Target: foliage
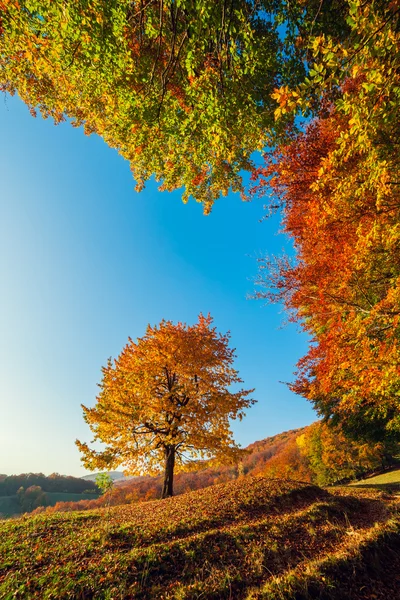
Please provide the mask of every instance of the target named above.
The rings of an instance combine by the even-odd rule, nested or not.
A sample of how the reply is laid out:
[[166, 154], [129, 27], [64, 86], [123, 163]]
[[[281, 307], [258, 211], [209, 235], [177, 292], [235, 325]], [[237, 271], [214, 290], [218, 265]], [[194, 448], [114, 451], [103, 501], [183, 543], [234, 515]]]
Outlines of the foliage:
[[20, 512], [31, 512], [36, 508], [40, 506], [47, 506], [48, 502], [47, 494], [45, 494], [40, 486], [32, 485], [25, 490], [23, 487], [20, 487], [17, 492], [17, 496], [20, 507]]
[[[285, 595], [292, 571], [298, 569], [299, 579], [309, 572], [314, 573], [315, 559], [329, 563], [329, 558], [353, 552], [360, 558], [358, 564], [341, 565], [335, 576], [321, 571], [320, 583], [327, 599], [338, 597], [354, 600], [359, 597], [351, 593], [353, 585], [364, 586], [366, 597], [381, 587], [389, 596], [396, 579], [390, 572], [394, 559], [383, 539], [388, 531], [399, 540], [399, 524], [388, 501], [370, 492], [341, 490], [332, 495], [307, 484], [250, 477], [234, 483], [223, 484], [178, 497], [141, 505], [111, 508], [107, 536], [99, 530], [105, 511], [38, 516], [0, 523], [0, 596], [17, 598], [111, 598], [132, 597], [164, 600], [206, 598], [289, 598], [295, 596]], [[384, 570], [375, 583], [371, 571], [367, 582], [363, 577], [368, 566], [362, 558], [362, 550], [373, 535], [385, 552]], [[269, 585], [279, 585], [279, 592], [264, 597], [261, 591]]]
[[205, 317], [200, 314], [197, 324], [191, 326], [181, 323], [175, 325], [170, 321], [162, 321], [158, 327], [148, 326], [146, 335], [135, 342], [130, 340], [114, 363], [110, 359], [103, 371], [100, 395], [94, 408], [83, 407], [85, 419], [98, 440], [106, 443], [106, 450], [97, 452], [77, 440], [85, 466], [92, 469], [124, 465], [127, 473], [138, 474], [159, 472], [161, 463], [165, 465], [163, 496], [173, 494], [173, 476], [175, 465], [179, 468], [187, 467], [192, 460], [209, 459], [225, 462], [237, 460], [241, 453], [232, 438], [228, 419], [243, 418], [244, 410], [255, 401], [247, 397], [253, 390], [230, 392], [229, 386], [242, 382], [232, 364], [235, 358], [234, 351], [228, 347], [229, 335], [218, 334], [210, 316]]
[[283, 112], [295, 110], [298, 105], [317, 106], [318, 112], [304, 133], [293, 136], [290, 142], [277, 148], [267, 159], [267, 167], [260, 169], [258, 190], [262, 193], [269, 187], [275, 195], [273, 202], [282, 206], [284, 231], [292, 237], [296, 251], [296, 260], [268, 258], [262, 261], [259, 282], [264, 289], [256, 295], [275, 301], [283, 301], [293, 320], [299, 319], [312, 340], [308, 354], [298, 363], [298, 377], [292, 389], [312, 401], [320, 414], [334, 423], [340, 423], [344, 431], [362, 440], [398, 440], [400, 405], [400, 242], [398, 189], [400, 170], [398, 110], [400, 105], [399, 3], [355, 2], [349, 2], [351, 34], [345, 44], [339, 46], [328, 36], [316, 36], [311, 42], [316, 62], [307, 82], [297, 90], [277, 89], [275, 96]]
[[383, 444], [363, 444], [353, 442], [346, 437], [339, 427], [332, 428], [320, 421], [310, 426], [297, 440], [300, 453], [308, 459], [313, 474], [312, 481], [320, 485], [325, 485], [348, 479], [353, 479], [383, 466], [385, 459], [385, 450]]
[[299, 30], [305, 39], [311, 30], [317, 33], [330, 31], [342, 40], [348, 27], [345, 21], [348, 6], [344, 0], [320, 4], [319, 0], [286, 2], [282, 0], [202, 0], [148, 0], [2, 0], [0, 7], [2, 11], [0, 30], [1, 88], [13, 94], [17, 91], [34, 115], [37, 107], [44, 117], [52, 117], [57, 123], [68, 117], [75, 126], [84, 125], [86, 133], [97, 133], [129, 161], [139, 190], [153, 173], [165, 191], [184, 187], [183, 197], [185, 201], [192, 195], [208, 213], [215, 199], [229, 190], [244, 192], [241, 171], [253, 170], [252, 153], [263, 148], [276, 125], [274, 121], [275, 100], [272, 95], [273, 89], [286, 83], [296, 84], [303, 80], [308, 50], [300, 41]]
[[114, 484], [112, 479], [108, 473], [101, 473], [96, 476], [96, 477], [95, 481], [96, 485], [101, 491], [103, 495], [110, 491], [112, 488]]
[[262, 16], [262, 9], [267, 9], [275, 3], [268, 1], [257, 3], [241, 1], [223, 2], [184, 0], [180, 2], [152, 0], [148, 2], [125, 0], [57, 1], [20, 1], [3, 2], [1, 51], [3, 89], [12, 93], [16, 90], [32, 110], [38, 106], [43, 116], [51, 116], [58, 122], [68, 115], [76, 126], [83, 124], [87, 133], [96, 132], [128, 159], [139, 190], [153, 173], [167, 191], [185, 186], [184, 199], [192, 195], [209, 210], [214, 199], [229, 189], [242, 190], [240, 170], [251, 168], [250, 152], [262, 145], [263, 129], [270, 125], [273, 101], [270, 97], [277, 72], [278, 35], [272, 23]]
[[[239, 477], [253, 475], [266, 475], [284, 478], [290, 473], [291, 478], [310, 482], [314, 475], [309, 467], [308, 472], [304, 472], [305, 460], [304, 455], [300, 457], [300, 452], [296, 440], [308, 428], [303, 428], [285, 432], [250, 444], [246, 449], [246, 453], [238, 465], [222, 465], [205, 468], [205, 464], [198, 463], [198, 470], [194, 471], [177, 473], [174, 477], [174, 494], [178, 495], [217, 484], [231, 482]], [[161, 476], [144, 476], [126, 479], [117, 483], [107, 495], [94, 498], [77, 496], [73, 497], [49, 494], [49, 507], [39, 507], [33, 511], [34, 514], [76, 511], [88, 510], [96, 508], [153, 500], [160, 497], [162, 492], [163, 481]], [[298, 470], [295, 463], [291, 462], [292, 452], [287, 450], [287, 446], [291, 447], [295, 446], [297, 454], [303, 467], [302, 471]], [[7, 515], [16, 514], [18, 510], [5, 510]], [[4, 511], [0, 502], [0, 512]]]
[[[205, 465], [198, 464], [198, 470], [178, 473], [174, 478], [174, 494], [178, 495], [222, 483], [227, 483], [249, 476], [264, 476], [284, 479], [289, 477], [294, 480], [317, 483], [322, 486], [364, 476], [382, 470], [397, 462], [392, 456], [394, 449], [386, 445], [369, 443], [357, 444], [348, 439], [338, 427], [328, 428], [325, 424], [318, 422], [304, 428], [288, 431], [253, 443], [245, 449], [246, 453], [238, 465], [223, 465], [204, 468]], [[51, 507], [35, 509], [34, 514], [89, 510], [96, 508], [149, 501], [160, 497], [163, 486], [163, 477], [143, 476], [128, 479], [115, 485], [107, 495], [94, 499], [77, 497], [75, 501], [60, 501], [56, 503], [50, 498]]]
[[[299, 430], [293, 430], [252, 445], [259, 451], [245, 457], [244, 463], [252, 464], [251, 473], [271, 477], [285, 478], [316, 483], [321, 486], [356, 478], [372, 471], [386, 467], [394, 449], [390, 445], [379, 443], [356, 443], [347, 437], [339, 426], [331, 427], [321, 422], [317, 422]], [[260, 451], [262, 447], [269, 448], [269, 452]], [[278, 440], [283, 442], [276, 444]]]
[[264, 468], [258, 471], [265, 476], [283, 478], [288, 478], [296, 480], [310, 482], [316, 480], [316, 475], [309, 462], [307, 455], [301, 452], [295, 437], [289, 441], [281, 451], [274, 455], [271, 459], [266, 462]]
[[[271, 476], [284, 477], [290, 469], [293, 479], [311, 480], [312, 473], [310, 469], [307, 476], [301, 476], [292, 465], [285, 463], [285, 472], [276, 471], [272, 472], [268, 467], [270, 462], [275, 455], [283, 454], [288, 457], [285, 451], [287, 445], [293, 442], [308, 428], [303, 428], [282, 433], [254, 443], [245, 448], [246, 453], [238, 465], [223, 465], [204, 468], [205, 464], [198, 464], [198, 471], [178, 472], [174, 478], [174, 494], [179, 495], [187, 492], [204, 488], [221, 483], [231, 482], [242, 476], [259, 475], [266, 473]], [[103, 507], [109, 502], [111, 506], [152, 500], [161, 497], [163, 481], [161, 476], [144, 476], [131, 478], [116, 484], [106, 498], [103, 496], [93, 500], [87, 499], [82, 500], [61, 502], [46, 508], [36, 510], [35, 515], [44, 512], [49, 515], [59, 511], [88, 510]]]

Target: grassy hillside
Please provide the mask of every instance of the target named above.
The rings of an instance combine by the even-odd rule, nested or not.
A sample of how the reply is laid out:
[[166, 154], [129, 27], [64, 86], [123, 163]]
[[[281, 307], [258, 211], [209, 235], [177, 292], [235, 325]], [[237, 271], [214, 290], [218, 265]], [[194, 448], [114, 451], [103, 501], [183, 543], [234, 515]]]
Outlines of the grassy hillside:
[[350, 484], [353, 486], [370, 487], [377, 488], [385, 490], [400, 491], [400, 468], [395, 468], [395, 469], [382, 473], [382, 474], [366, 478], [357, 482]]
[[341, 488], [329, 493], [311, 485], [290, 481], [248, 477], [228, 484], [218, 485], [165, 500], [79, 513], [60, 513], [0, 522], [0, 599], [128, 599], [187, 600], [191, 599], [274, 600], [314, 598], [359, 600], [397, 598], [400, 587], [400, 522], [397, 510], [397, 499], [375, 491]]

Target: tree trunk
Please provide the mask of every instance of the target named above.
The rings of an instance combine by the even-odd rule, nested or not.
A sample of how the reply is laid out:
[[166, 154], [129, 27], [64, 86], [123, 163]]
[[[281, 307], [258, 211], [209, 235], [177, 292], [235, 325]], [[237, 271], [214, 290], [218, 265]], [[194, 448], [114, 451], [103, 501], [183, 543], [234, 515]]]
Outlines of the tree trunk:
[[173, 476], [175, 460], [175, 445], [170, 445], [165, 447], [165, 464], [164, 481], [162, 493], [162, 498], [165, 498], [173, 496]]

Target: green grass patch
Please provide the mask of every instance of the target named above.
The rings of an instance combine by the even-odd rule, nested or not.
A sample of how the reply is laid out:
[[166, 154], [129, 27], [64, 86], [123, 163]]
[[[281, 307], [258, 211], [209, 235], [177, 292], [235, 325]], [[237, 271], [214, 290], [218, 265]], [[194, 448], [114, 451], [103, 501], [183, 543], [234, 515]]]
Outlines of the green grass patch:
[[47, 498], [48, 496], [50, 506], [54, 506], [58, 502], [66, 502], [71, 501], [75, 502], [81, 500], [92, 500], [98, 498], [100, 494], [88, 493], [81, 493], [83, 494], [75, 493], [48, 492], [46, 492]]
[[400, 469], [395, 469], [384, 473], [371, 477], [349, 484], [351, 486], [372, 487], [384, 490], [391, 491], [400, 491]]

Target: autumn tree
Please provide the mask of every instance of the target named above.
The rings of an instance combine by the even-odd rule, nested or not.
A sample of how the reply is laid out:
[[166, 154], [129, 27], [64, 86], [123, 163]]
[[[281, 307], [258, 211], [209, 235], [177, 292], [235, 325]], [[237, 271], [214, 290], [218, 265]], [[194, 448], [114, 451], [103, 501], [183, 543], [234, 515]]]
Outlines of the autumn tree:
[[[166, 191], [184, 187], [184, 201], [190, 196], [203, 203], [206, 213], [220, 194], [226, 195], [230, 189], [244, 193], [241, 171], [253, 169], [252, 153], [263, 148], [275, 126], [274, 119], [275, 100], [271, 95], [274, 88], [284, 84], [296, 84], [304, 79], [309, 52], [303, 41], [309, 34], [330, 31], [342, 38], [346, 30], [347, 1], [341, 0], [322, 3], [318, 0], [287, 2], [283, 0], [179, 0], [0, 0], [0, 88], [12, 94], [17, 92], [34, 114], [36, 110], [58, 122], [68, 117], [75, 126], [83, 125], [86, 133], [96, 133], [129, 161], [139, 190], [153, 174]], [[285, 28], [287, 32], [285, 41], [282, 34]]]
[[83, 455], [82, 461], [87, 468], [114, 468], [122, 464], [128, 474], [156, 474], [164, 464], [164, 480], [162, 497], [171, 496], [173, 492], [173, 478], [175, 467], [184, 468], [193, 460], [210, 459], [222, 462], [235, 461], [242, 453], [233, 440], [228, 419], [243, 418], [244, 410], [255, 401], [248, 397], [253, 390], [228, 391], [230, 386], [242, 382], [232, 365], [235, 351], [228, 347], [229, 335], [218, 334], [210, 316], [200, 315], [194, 326], [164, 320], [156, 327], [148, 326], [145, 336], [134, 342], [131, 338], [116, 361], [109, 361], [103, 372], [101, 391], [93, 408], [83, 407], [85, 419], [94, 433], [94, 438], [107, 445], [103, 451], [90, 450], [86, 443], [76, 442]]
[[399, 234], [400, 208], [398, 190], [400, 176], [399, 129], [398, 114], [400, 102], [399, 21], [400, 3], [349, 2], [351, 34], [345, 44], [338, 46], [327, 36], [316, 36], [312, 44], [316, 62], [305, 87], [296, 89], [281, 88], [274, 93], [279, 105], [276, 114], [277, 118], [305, 102], [319, 107], [316, 116], [303, 133], [295, 135], [267, 157], [267, 165], [260, 170], [259, 190], [273, 192], [272, 204], [282, 206], [284, 231], [293, 239], [296, 257], [267, 258], [261, 262], [259, 297], [284, 303], [291, 319], [300, 321], [312, 340], [307, 354], [299, 361], [298, 377], [292, 388], [310, 400], [328, 423], [340, 424], [343, 431], [363, 441], [398, 441], [400, 405], [400, 255]]
[[30, 512], [34, 509], [40, 506], [47, 506], [48, 502], [48, 496], [43, 491], [41, 487], [36, 485], [31, 485], [25, 490], [22, 486], [18, 489], [17, 494], [18, 501], [22, 512]]
[[311, 481], [313, 477], [313, 473], [309, 465], [309, 461], [307, 455], [301, 451], [297, 443], [296, 437], [292, 437], [283, 448], [270, 458], [255, 471], [265, 476], [277, 478], [287, 478], [300, 481]]
[[308, 460], [312, 476], [312, 481], [320, 485], [328, 485], [344, 479], [353, 479], [378, 468], [382, 468], [385, 464], [385, 448], [383, 443], [361, 443], [350, 440], [344, 433], [339, 426], [331, 427], [322, 422], [316, 422], [311, 425], [297, 438], [296, 442], [301, 455]]

